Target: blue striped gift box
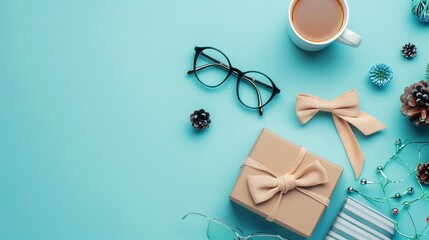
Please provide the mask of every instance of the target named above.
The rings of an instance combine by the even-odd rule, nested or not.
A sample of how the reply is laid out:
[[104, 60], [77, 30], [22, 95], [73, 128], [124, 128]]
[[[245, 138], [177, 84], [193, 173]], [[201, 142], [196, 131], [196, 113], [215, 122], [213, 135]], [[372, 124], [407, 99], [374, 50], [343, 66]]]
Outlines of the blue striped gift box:
[[385, 239], [392, 239], [395, 230], [394, 227], [394, 221], [385, 216], [379, 212], [365, 205], [350, 197], [348, 197], [342, 209], [338, 215], [334, 223], [326, 236], [325, 240], [355, 240], [353, 239], [362, 240]]

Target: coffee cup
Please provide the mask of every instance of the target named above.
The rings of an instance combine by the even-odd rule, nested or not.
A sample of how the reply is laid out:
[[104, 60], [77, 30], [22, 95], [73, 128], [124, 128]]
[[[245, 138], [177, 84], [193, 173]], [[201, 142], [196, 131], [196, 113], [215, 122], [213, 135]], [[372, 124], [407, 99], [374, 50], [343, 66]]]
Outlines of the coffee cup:
[[349, 9], [346, 0], [292, 0], [289, 7], [289, 16], [288, 33], [290, 38], [295, 45], [304, 50], [311, 51], [317, 51], [326, 47], [335, 41], [337, 41], [352, 47], [358, 47], [361, 42], [361, 38], [358, 34], [347, 28], [349, 17]]

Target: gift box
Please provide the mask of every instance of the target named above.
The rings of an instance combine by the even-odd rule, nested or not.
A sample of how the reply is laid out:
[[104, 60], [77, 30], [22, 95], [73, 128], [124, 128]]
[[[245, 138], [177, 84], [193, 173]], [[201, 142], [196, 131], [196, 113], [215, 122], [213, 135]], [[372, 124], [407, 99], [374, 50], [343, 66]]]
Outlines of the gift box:
[[365, 205], [348, 196], [342, 209], [335, 220], [325, 239], [327, 240], [342, 239], [346, 240], [359, 239], [392, 239], [395, 230], [394, 221], [385, 216], [379, 212]]
[[295, 232], [300, 235], [309, 238], [313, 232], [325, 210], [332, 194], [342, 173], [343, 168], [326, 160], [283, 138], [264, 128], [241, 168], [240, 174], [230, 195], [232, 201], [254, 212], [263, 217]]

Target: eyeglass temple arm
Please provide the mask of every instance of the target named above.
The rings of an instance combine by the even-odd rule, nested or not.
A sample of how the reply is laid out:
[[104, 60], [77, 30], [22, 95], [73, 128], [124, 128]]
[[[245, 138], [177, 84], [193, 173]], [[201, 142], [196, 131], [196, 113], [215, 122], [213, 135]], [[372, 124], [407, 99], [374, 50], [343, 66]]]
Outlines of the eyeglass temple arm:
[[208, 218], [209, 220], [213, 219], [205, 215], [204, 214], [191, 212], [192, 213], [188, 213], [182, 217], [182, 221], [183, 220], [190, 215], [197, 215]]
[[261, 117], [263, 115], [263, 111], [262, 102], [261, 95], [259, 89], [256, 85], [255, 82], [251, 81], [252, 80], [247, 80], [247, 82], [253, 86], [257, 94], [258, 100], [258, 110]]
[[284, 238], [280, 235], [276, 234], [278, 235], [262, 232], [255, 232], [250, 235], [249, 236], [250, 240], [252, 236], [253, 237], [258, 236], [271, 237], [276, 237], [280, 240], [289, 240], [285, 238]]
[[[194, 69], [189, 70], [187, 73], [189, 75], [194, 73], [211, 66], [216, 66], [221, 68], [227, 71], [231, 70], [230, 69], [227, 65], [216, 59], [210, 56], [209, 56], [203, 52], [200, 53], [200, 54], [210, 60], [214, 62], [215, 63], [206, 64], [198, 67]], [[243, 76], [242, 78], [249, 81], [252, 81], [261, 86], [269, 90], [273, 90], [273, 87], [256, 79], [248, 77], [249, 76]], [[232, 73], [236, 76], [238, 76], [238, 72], [234, 71]]]
[[207, 218], [208, 219], [211, 221], [215, 221], [219, 222], [223, 224], [232, 230], [232, 228], [234, 228], [238, 230], [242, 233], [243, 233], [243, 230], [235, 225], [230, 223], [228, 223], [220, 219], [210, 217], [200, 213], [196, 213], [192, 212], [193, 213], [189, 213], [182, 217], [182, 221], [183, 220], [190, 215], [196, 215]]
[[210, 63], [208, 64], [202, 65], [194, 69], [189, 70], [187, 73], [189, 75], [204, 69], [209, 67], [216, 66], [214, 67], [219, 67], [227, 71], [229, 71], [229, 67], [221, 63], [220, 64], [218, 63]]

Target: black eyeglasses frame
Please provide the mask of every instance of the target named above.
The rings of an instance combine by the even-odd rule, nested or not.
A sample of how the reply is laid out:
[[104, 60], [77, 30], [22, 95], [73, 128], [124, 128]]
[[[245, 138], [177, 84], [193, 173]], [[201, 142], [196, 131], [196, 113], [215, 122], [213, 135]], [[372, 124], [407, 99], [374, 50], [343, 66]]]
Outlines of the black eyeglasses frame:
[[[237, 97], [241, 104], [251, 109], [258, 109], [260, 115], [263, 116], [263, 107], [265, 106], [281, 91], [269, 77], [265, 74], [261, 72], [257, 71], [249, 71], [243, 72], [237, 68], [232, 67], [231, 63], [227, 56], [221, 51], [215, 48], [211, 47], [194, 47], [195, 53], [194, 59], [193, 68], [186, 73], [189, 75], [194, 74], [199, 82], [205, 86], [210, 88], [214, 88], [218, 87], [224, 83], [231, 75], [235, 75], [237, 78], [237, 82], [236, 91]], [[207, 84], [199, 78], [197, 72], [206, 68], [214, 66], [218, 67], [228, 72], [225, 78], [219, 84], [215, 85], [209, 85]], [[258, 100], [258, 107], [253, 107], [248, 105], [241, 100], [239, 93], [239, 86], [242, 81], [252, 85], [256, 92]], [[216, 51], [223, 55], [227, 61], [227, 64], [224, 63], [202, 52], [207, 49], [211, 49]], [[260, 91], [258, 86], [259, 86], [271, 91], [272, 93], [269, 99], [263, 104], [262, 101]], [[271, 82], [271, 86], [267, 84], [256, 79], [252, 78], [247, 75], [245, 75], [251, 73], [255, 73], [260, 74], [267, 78]], [[207, 64], [197, 67], [197, 60], [200, 55], [214, 62]]]

